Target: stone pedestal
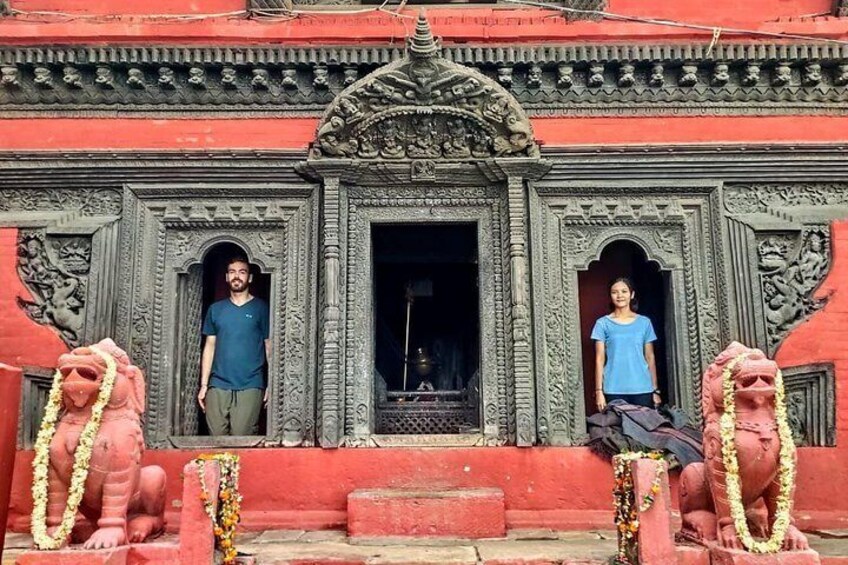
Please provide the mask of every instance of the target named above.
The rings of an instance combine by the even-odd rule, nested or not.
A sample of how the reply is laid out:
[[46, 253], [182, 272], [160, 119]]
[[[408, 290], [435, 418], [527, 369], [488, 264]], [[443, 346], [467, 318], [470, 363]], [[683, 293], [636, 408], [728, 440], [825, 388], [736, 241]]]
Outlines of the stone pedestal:
[[812, 550], [798, 551], [788, 551], [769, 554], [757, 554], [744, 551], [724, 548], [714, 543], [708, 545], [712, 565], [820, 565], [821, 561], [818, 553]]
[[[215, 559], [215, 541], [211, 520], [205, 511], [201, 497], [201, 488], [197, 465], [193, 461], [185, 466], [179, 543], [165, 541], [129, 545], [107, 550], [83, 550], [81, 546], [55, 551], [29, 551], [22, 554], [16, 560], [15, 565], [214, 565]], [[220, 481], [220, 468], [217, 462], [208, 462], [205, 468], [206, 488], [217, 510], [217, 497]], [[242, 565], [247, 565], [249, 561], [241, 560]]]
[[[638, 534], [638, 554], [641, 565], [657, 565], [676, 562], [673, 530], [671, 520], [671, 506], [667, 462], [645, 458], [633, 461], [631, 465], [634, 487], [634, 496], [636, 507], [640, 507], [645, 496], [650, 495], [655, 499], [649, 508], [643, 512], [638, 512], [639, 527]], [[655, 493], [651, 492], [658, 468], [660, 469], [659, 491]]]
[[0, 363], [0, 526], [0, 561], [2, 557], [11, 490], [12, 479], [17, 442], [16, 437], [18, 426], [22, 373], [21, 369]]
[[[196, 462], [191, 462], [185, 466], [180, 529], [180, 565], [190, 565], [194, 564], [203, 565], [214, 563], [215, 541], [212, 523], [204, 508], [203, 502], [200, 497], [202, 491]], [[217, 513], [217, 495], [220, 483], [220, 466], [215, 462], [207, 462], [205, 468], [206, 490], [209, 494]]]
[[15, 565], [128, 565], [129, 546], [122, 546], [117, 548], [96, 550], [84, 550], [80, 548], [72, 548], [54, 551], [30, 551], [22, 554], [16, 559]]
[[483, 488], [479, 489], [458, 489], [441, 491], [379, 490], [360, 490], [352, 492], [348, 497], [348, 534], [352, 537], [437, 537], [474, 539], [504, 537], [506, 532], [504, 494], [500, 489]]

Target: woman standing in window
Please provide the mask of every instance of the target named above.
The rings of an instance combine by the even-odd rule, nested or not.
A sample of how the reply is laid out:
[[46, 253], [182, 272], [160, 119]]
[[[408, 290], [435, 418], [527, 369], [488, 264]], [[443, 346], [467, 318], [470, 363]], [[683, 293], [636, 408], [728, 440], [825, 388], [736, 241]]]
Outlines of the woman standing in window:
[[638, 304], [633, 284], [628, 278], [619, 277], [610, 285], [611, 313], [596, 320], [590, 339], [595, 341], [596, 404], [599, 411], [603, 411], [607, 403], [616, 399], [621, 399], [629, 403], [649, 407], [659, 406], [661, 399], [658, 386], [653, 343], [657, 338], [650, 319], [636, 313]]

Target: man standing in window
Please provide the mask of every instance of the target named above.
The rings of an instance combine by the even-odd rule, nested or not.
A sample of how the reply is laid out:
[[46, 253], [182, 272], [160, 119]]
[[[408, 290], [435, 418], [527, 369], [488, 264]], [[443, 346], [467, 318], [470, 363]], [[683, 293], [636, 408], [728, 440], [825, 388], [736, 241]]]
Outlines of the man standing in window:
[[258, 424], [263, 401], [268, 402], [263, 376], [263, 367], [270, 354], [269, 323], [269, 307], [265, 301], [250, 294], [249, 286], [252, 279], [246, 257], [234, 257], [228, 261], [225, 278], [229, 288], [229, 297], [213, 303], [209, 308], [201, 332], [206, 336], [201, 365], [201, 387], [197, 398], [204, 413], [211, 435], [258, 435]]

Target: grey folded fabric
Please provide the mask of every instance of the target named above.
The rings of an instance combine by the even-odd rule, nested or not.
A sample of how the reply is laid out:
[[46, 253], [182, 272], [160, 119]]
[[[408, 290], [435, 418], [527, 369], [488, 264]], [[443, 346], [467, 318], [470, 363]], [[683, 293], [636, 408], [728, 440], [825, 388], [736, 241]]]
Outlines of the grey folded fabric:
[[703, 461], [702, 438], [701, 432], [688, 424], [688, 418], [683, 410], [676, 408], [669, 408], [657, 410], [629, 404], [621, 400], [614, 400], [608, 404], [605, 410], [588, 418], [589, 438], [587, 445], [596, 452], [608, 458], [623, 451], [639, 451], [658, 450], [674, 456], [683, 468], [690, 463]]

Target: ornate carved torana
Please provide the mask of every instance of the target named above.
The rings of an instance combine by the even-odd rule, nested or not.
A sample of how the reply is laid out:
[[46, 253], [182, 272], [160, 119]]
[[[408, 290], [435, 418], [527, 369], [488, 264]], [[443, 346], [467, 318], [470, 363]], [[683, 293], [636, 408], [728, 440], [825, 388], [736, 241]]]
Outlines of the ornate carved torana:
[[[17, 297], [18, 305], [37, 323], [53, 327], [68, 346], [73, 347], [104, 335], [111, 311], [111, 304], [96, 300], [101, 291], [109, 291], [115, 275], [102, 272], [99, 267], [116, 243], [116, 222], [121, 212], [120, 194], [112, 190], [85, 189], [81, 190], [66, 189], [43, 190], [26, 188], [0, 190], [0, 224], [5, 225], [19, 225], [17, 248], [17, 271], [20, 279], [29, 292], [29, 297]], [[92, 308], [87, 307], [90, 302], [95, 303]]]
[[769, 347], [773, 349], [792, 329], [824, 305], [824, 301], [813, 298], [813, 292], [823, 279], [829, 267], [830, 236], [827, 226], [808, 228], [797, 234], [771, 234], [758, 237], [758, 261], [768, 333]]
[[[475, 69], [509, 90], [527, 112], [534, 115], [695, 113], [700, 114], [844, 114], [848, 109], [848, 47], [828, 44], [720, 44], [709, 51], [705, 43], [686, 45], [527, 45], [519, 49], [509, 46], [475, 45], [448, 45], [437, 50], [446, 60]], [[48, 111], [87, 110], [113, 111], [117, 107], [155, 113], [191, 111], [320, 115], [353, 81], [402, 58], [405, 51], [394, 46], [352, 46], [326, 47], [245, 46], [241, 47], [0, 47], [0, 106], [7, 111]]]
[[[419, 20], [406, 57], [375, 72], [341, 92], [324, 114], [309, 158], [410, 159], [481, 159], [509, 156], [538, 157], [538, 148], [533, 139], [529, 121], [517, 101], [490, 79], [475, 71], [443, 59], [423, 15]], [[418, 176], [426, 176], [418, 168]]]
[[466, 222], [478, 225], [481, 363], [480, 374], [480, 428], [475, 442], [494, 445], [509, 443], [532, 445], [535, 441], [535, 389], [533, 381], [526, 216], [526, 180], [539, 177], [550, 166], [541, 160], [529, 120], [514, 97], [497, 82], [475, 71], [444, 59], [422, 13], [405, 58], [363, 77], [344, 90], [324, 113], [307, 160], [298, 169], [310, 179], [320, 179], [324, 187], [324, 215], [321, 371], [319, 396], [322, 446], [375, 446], [375, 384], [373, 347], [370, 232], [372, 223]]

